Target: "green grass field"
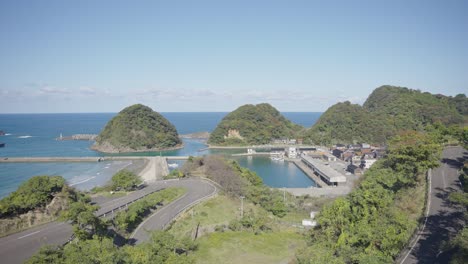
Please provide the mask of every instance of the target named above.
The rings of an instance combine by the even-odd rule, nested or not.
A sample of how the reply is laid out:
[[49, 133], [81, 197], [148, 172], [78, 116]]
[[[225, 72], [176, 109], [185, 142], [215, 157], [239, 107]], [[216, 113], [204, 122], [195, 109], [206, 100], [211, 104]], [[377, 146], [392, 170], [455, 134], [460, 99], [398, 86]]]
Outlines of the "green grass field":
[[287, 263], [294, 258], [296, 250], [300, 247], [305, 246], [305, 241], [302, 235], [291, 232], [280, 232], [262, 233], [258, 235], [248, 232], [232, 232], [228, 231], [223, 233], [213, 233], [199, 239], [199, 248], [194, 255], [197, 263]]
[[[254, 233], [243, 231], [237, 232], [231, 231], [219, 232], [215, 232], [215, 226], [227, 226], [232, 219], [240, 219], [240, 200], [230, 198], [223, 195], [219, 195], [194, 207], [183, 214], [172, 226], [168, 231], [178, 237], [189, 236], [194, 238], [198, 223], [199, 225], [199, 231], [197, 240], [199, 247], [194, 256], [198, 263], [285, 263], [294, 258], [296, 249], [305, 245], [304, 237], [295, 231], [302, 232], [289, 226], [282, 226], [278, 223], [274, 223], [274, 231], [263, 233], [256, 235]], [[248, 202], [244, 201], [244, 212], [266, 213], [263, 209]], [[299, 214], [295, 215], [286, 220], [298, 219], [303, 216]], [[279, 221], [285, 222], [281, 218]]]

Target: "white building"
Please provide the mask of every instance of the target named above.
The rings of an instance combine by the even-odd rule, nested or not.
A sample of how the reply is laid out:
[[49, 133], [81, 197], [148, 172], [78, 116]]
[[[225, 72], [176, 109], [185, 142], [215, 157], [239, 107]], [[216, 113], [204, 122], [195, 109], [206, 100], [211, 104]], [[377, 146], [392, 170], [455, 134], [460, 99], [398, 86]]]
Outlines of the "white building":
[[376, 159], [362, 159], [361, 162], [361, 166], [366, 169], [368, 169], [378, 160]]
[[290, 158], [297, 158], [297, 149], [294, 147], [289, 147], [287, 152], [287, 156]]

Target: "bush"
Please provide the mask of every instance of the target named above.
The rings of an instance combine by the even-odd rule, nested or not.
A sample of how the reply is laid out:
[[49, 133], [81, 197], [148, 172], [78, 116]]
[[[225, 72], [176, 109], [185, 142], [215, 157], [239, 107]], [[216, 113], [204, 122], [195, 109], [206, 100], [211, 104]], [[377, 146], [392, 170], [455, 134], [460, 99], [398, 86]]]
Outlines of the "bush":
[[40, 207], [44, 207], [53, 199], [54, 195], [62, 191], [66, 181], [60, 176], [36, 176], [31, 178], [27, 181], [20, 185], [18, 189], [0, 201], [0, 217], [22, 214], [30, 210]]
[[112, 178], [111, 182], [112, 190], [116, 191], [121, 190], [130, 191], [135, 189], [142, 182], [141, 178], [137, 175], [127, 170], [123, 169], [115, 174]]

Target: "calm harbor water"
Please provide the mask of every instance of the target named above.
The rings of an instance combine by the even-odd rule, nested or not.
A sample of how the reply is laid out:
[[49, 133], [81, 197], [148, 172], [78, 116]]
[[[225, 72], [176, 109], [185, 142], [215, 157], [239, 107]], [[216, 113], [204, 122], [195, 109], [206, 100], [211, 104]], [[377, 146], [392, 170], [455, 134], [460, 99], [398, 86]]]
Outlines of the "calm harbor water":
[[[0, 137], [0, 142], [6, 143], [5, 147], [0, 149], [0, 157], [41, 156], [100, 156], [104, 154], [89, 150], [92, 142], [84, 141], [56, 141], [55, 137], [62, 135], [83, 134], [98, 134], [106, 124], [117, 113], [87, 113], [85, 114], [0, 114], [0, 129], [8, 134]], [[71, 184], [80, 189], [88, 189], [106, 182], [117, 171], [129, 165], [124, 162], [111, 162], [109, 163], [91, 163], [13, 164], [0, 164], [0, 197], [4, 197], [17, 188], [22, 182], [35, 175], [62, 175]], [[251, 158], [243, 157], [237, 159], [240, 164], [256, 172], [264, 181], [268, 185], [274, 187], [307, 187], [315, 184], [311, 180], [292, 164], [275, 162], [266, 157]], [[212, 131], [219, 122], [227, 113], [218, 112], [210, 113], [195, 113], [162, 113], [168, 120], [174, 124], [180, 134], [185, 134], [203, 131]], [[190, 139], [185, 139], [183, 149], [158, 153], [139, 153], [133, 155], [164, 155], [197, 156], [214, 153], [228, 155], [240, 151], [198, 151], [206, 147], [201, 141]], [[315, 123], [321, 113], [282, 113], [288, 118], [298, 124], [309, 127]]]

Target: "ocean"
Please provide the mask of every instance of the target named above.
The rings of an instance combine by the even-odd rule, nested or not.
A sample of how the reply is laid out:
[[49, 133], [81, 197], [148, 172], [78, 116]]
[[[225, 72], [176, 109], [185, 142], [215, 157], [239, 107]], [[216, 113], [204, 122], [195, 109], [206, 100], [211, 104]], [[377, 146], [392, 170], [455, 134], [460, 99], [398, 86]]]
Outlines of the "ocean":
[[[60, 141], [54, 140], [61, 134], [65, 136], [75, 134], [98, 134], [116, 113], [75, 113], [71, 114], [0, 114], [0, 129], [7, 134], [0, 137], [0, 143], [6, 143], [5, 147], [0, 148], [0, 158], [30, 156], [100, 156], [104, 154], [90, 150], [92, 142], [86, 141]], [[0, 164], [0, 197], [4, 197], [16, 189], [23, 182], [34, 175], [61, 175], [71, 184], [79, 189], [87, 190], [95, 186], [105, 184], [115, 172], [130, 165], [128, 162], [111, 162], [109, 163], [30, 163]], [[237, 159], [241, 165], [255, 171], [270, 187], [302, 187], [315, 186], [314, 182], [293, 165], [286, 162], [282, 163], [274, 162], [267, 158], [254, 158], [250, 159], [243, 157]], [[179, 113], [160, 113], [174, 124], [180, 134], [186, 134], [203, 131], [212, 131], [227, 113], [223, 112], [195, 112]], [[199, 151], [206, 147], [201, 141], [190, 139], [184, 139], [184, 149], [154, 153], [139, 153], [133, 155], [165, 155], [196, 156], [210, 154], [212, 151]], [[283, 115], [292, 121], [306, 127], [312, 126], [322, 113], [284, 112]], [[213, 151], [214, 153], [228, 154], [233, 152]]]

